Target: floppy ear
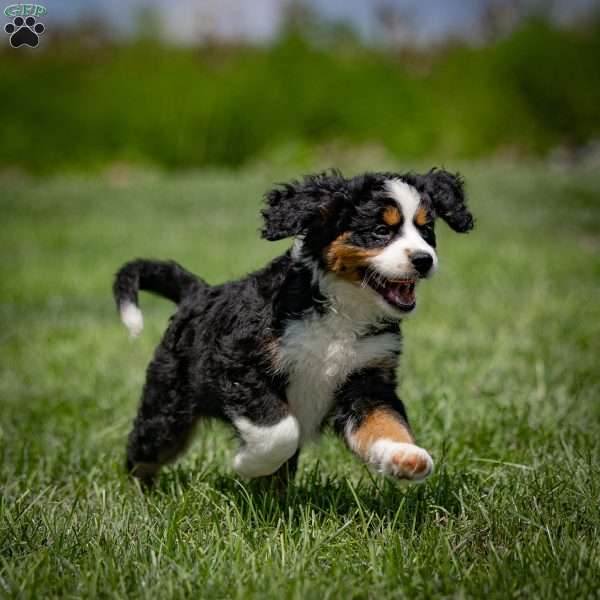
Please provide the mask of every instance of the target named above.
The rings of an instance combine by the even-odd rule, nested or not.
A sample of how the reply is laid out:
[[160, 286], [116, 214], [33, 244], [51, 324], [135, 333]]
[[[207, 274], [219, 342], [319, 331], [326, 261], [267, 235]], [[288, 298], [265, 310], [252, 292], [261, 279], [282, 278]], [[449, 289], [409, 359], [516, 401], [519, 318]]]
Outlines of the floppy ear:
[[344, 202], [347, 196], [346, 187], [347, 182], [338, 171], [305, 176], [302, 181], [293, 181], [287, 184], [283, 184], [267, 193], [265, 198], [267, 207], [261, 211], [265, 224], [261, 232], [263, 238], [273, 241], [297, 235], [314, 226], [325, 223], [336, 210], [336, 206]]
[[441, 217], [454, 231], [462, 233], [470, 231], [474, 225], [474, 219], [466, 204], [463, 179], [458, 173], [452, 174], [447, 171], [443, 170], [432, 169], [426, 176], [428, 183], [427, 187], [437, 216]]

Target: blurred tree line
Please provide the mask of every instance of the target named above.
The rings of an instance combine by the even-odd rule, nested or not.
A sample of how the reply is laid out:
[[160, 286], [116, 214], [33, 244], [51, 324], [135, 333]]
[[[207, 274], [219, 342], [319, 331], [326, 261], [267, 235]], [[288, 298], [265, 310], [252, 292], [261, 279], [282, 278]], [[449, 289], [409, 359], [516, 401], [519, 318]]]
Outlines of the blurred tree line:
[[308, 152], [334, 140], [345, 146], [376, 144], [394, 157], [409, 159], [436, 157], [443, 159], [483, 157], [503, 153], [520, 156], [541, 156], [559, 146], [577, 148], [598, 139], [600, 131], [600, 21], [593, 18], [565, 29], [537, 13], [516, 21], [490, 11], [476, 43], [455, 39], [424, 48], [406, 42], [402, 16], [388, 13], [382, 7], [381, 20], [388, 24], [387, 44], [377, 47], [367, 46], [345, 25], [322, 25], [302, 10], [291, 12], [278, 40], [267, 46], [220, 42], [209, 37], [199, 46], [174, 46], [160, 41], [160, 21], [147, 14], [140, 19], [137, 36], [127, 41], [113, 39], [107, 27], [97, 20], [80, 23], [77, 31], [49, 31], [43, 50], [23, 51], [6, 48], [0, 52], [0, 165], [21, 167], [34, 172], [101, 167], [116, 160], [175, 168], [214, 165], [233, 167], [264, 157], [275, 157], [280, 149], [293, 147]]

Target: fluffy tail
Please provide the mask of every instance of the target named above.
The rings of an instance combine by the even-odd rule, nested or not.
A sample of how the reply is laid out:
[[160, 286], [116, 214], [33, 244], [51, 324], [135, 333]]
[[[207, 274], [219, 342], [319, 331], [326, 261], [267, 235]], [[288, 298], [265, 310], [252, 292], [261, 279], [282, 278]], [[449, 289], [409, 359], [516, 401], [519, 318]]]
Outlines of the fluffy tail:
[[127, 263], [117, 272], [113, 286], [113, 293], [122, 321], [129, 330], [132, 337], [137, 337], [143, 329], [143, 317], [138, 305], [138, 290], [145, 290], [163, 296], [178, 304], [187, 297], [202, 287], [209, 287], [206, 283], [173, 261], [158, 261], [138, 259]]

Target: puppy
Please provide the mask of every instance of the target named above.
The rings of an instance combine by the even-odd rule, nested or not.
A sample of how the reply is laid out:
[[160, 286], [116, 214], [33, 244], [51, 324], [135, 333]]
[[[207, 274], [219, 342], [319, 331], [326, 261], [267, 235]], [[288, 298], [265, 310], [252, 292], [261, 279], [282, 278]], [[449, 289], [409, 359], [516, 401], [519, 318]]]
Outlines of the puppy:
[[327, 419], [359, 458], [385, 475], [422, 482], [434, 469], [429, 452], [416, 444], [404, 407], [397, 395], [396, 365], [401, 349], [400, 321], [415, 311], [417, 284], [434, 273], [438, 264], [434, 223], [440, 217], [456, 232], [467, 232], [473, 227], [460, 176], [434, 169], [426, 174], [369, 173], [348, 179], [336, 171], [312, 175], [270, 191], [266, 196], [262, 237], [271, 240], [295, 237], [292, 248], [261, 269], [235, 282], [212, 286], [173, 262], [138, 260], [125, 264], [116, 275], [113, 292], [123, 321], [133, 336], [141, 332], [143, 321], [138, 305], [138, 290], [145, 290], [164, 296], [178, 305], [149, 366], [141, 402], [127, 445], [127, 469], [136, 476], [149, 482], [162, 466], [174, 460], [187, 447], [199, 418], [217, 417], [231, 422], [241, 442], [232, 467], [244, 478], [294, 475], [301, 446], [317, 434]]

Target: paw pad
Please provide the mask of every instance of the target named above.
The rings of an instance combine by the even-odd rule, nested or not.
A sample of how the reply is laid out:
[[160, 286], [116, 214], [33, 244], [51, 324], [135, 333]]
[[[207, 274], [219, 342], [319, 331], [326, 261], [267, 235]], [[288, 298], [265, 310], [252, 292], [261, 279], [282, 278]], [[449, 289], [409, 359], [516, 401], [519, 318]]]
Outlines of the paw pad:
[[403, 452], [392, 456], [391, 461], [405, 477], [412, 479], [420, 479], [428, 476], [431, 470], [432, 466], [430, 457], [424, 452], [405, 453]]
[[427, 451], [420, 447], [413, 444], [395, 442], [388, 440], [380, 440], [372, 446], [370, 453], [369, 461], [377, 466], [379, 471], [385, 474], [399, 478], [414, 481], [422, 481], [428, 477], [433, 471], [433, 462]]
[[41, 23], [36, 23], [36, 19], [32, 16], [29, 16], [25, 19], [19, 16], [13, 18], [13, 22], [5, 25], [5, 32], [10, 35], [10, 45], [15, 48], [24, 45], [31, 47], [37, 47], [39, 43], [39, 36], [45, 32], [45, 26]]

